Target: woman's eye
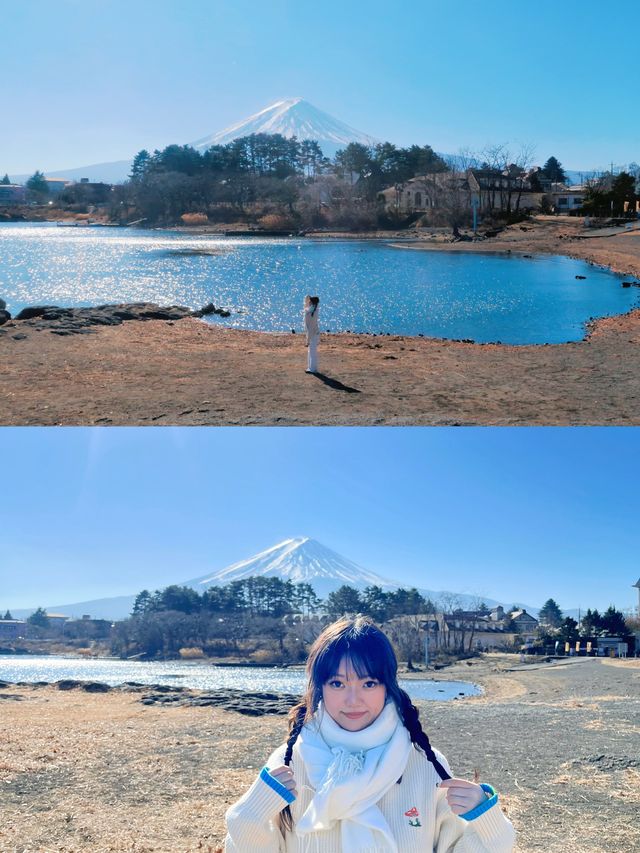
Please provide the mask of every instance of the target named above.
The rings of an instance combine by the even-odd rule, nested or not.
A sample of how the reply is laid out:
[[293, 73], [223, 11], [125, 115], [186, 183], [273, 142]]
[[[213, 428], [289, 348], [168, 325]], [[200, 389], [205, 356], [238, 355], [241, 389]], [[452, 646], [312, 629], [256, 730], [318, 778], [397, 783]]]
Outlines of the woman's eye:
[[342, 684], [339, 680], [335, 679], [334, 680], [330, 680], [328, 683], [329, 686], [334, 688], [338, 688], [342, 686]]
[[373, 688], [377, 686], [378, 686], [379, 682], [374, 680], [369, 680], [365, 682], [364, 686], [367, 688]]

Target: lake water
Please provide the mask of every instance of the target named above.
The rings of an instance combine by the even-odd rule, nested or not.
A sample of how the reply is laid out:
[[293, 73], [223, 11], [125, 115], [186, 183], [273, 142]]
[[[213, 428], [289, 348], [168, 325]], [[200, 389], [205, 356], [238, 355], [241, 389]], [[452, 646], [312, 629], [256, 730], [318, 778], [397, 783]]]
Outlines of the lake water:
[[55, 223], [0, 223], [0, 293], [13, 315], [27, 305], [89, 306], [103, 303], [149, 301], [163, 305], [178, 304], [198, 308], [211, 301], [232, 311], [229, 319], [211, 318], [223, 325], [270, 332], [302, 330], [301, 309], [304, 293], [317, 293], [321, 299], [321, 328], [326, 330], [417, 335], [516, 344], [558, 343], [582, 339], [589, 318], [620, 314], [640, 305], [640, 288], [621, 288], [621, 277], [582, 262], [557, 256], [518, 257], [398, 250], [382, 242], [217, 237], [138, 229], [56, 227]]
[[[198, 690], [233, 689], [248, 691], [271, 691], [281, 693], [302, 694], [306, 677], [301, 670], [275, 669], [270, 668], [218, 667], [202, 662], [146, 662], [109, 659], [80, 659], [56, 656], [0, 655], [0, 680], [33, 683], [40, 681], [53, 682], [63, 679], [100, 682], [115, 686], [130, 681], [146, 684], [181, 686]], [[401, 685], [413, 699], [443, 700], [460, 696], [477, 695], [481, 692], [476, 685], [465, 682], [439, 682], [424, 680], [400, 680]]]

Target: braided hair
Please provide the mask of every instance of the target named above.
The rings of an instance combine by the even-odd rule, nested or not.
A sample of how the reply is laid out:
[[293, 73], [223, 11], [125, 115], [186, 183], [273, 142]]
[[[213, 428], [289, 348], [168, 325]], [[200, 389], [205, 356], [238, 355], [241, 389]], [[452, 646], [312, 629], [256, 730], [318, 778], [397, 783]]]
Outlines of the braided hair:
[[[415, 747], [423, 752], [442, 780], [451, 778], [435, 754], [428, 737], [422, 728], [419, 718], [419, 712], [406, 692], [400, 688], [397, 679], [397, 660], [389, 639], [367, 616], [343, 617], [330, 625], [321, 633], [312, 646], [306, 665], [307, 688], [302, 701], [293, 707], [289, 714], [289, 732], [285, 747], [284, 764], [290, 766], [294, 745], [305, 723], [312, 718], [322, 697], [322, 686], [335, 675], [343, 658], [347, 658], [359, 678], [372, 677], [385, 685], [387, 697], [393, 701], [400, 717]], [[280, 827], [283, 834], [292, 829], [293, 823], [290, 807], [286, 806], [279, 814]]]

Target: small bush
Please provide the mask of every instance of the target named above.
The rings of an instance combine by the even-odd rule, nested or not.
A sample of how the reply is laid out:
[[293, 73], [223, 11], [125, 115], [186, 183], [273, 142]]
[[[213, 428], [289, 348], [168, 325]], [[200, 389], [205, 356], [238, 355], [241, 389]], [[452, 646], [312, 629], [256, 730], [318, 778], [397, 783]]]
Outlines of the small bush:
[[179, 649], [180, 658], [185, 659], [196, 659], [204, 657], [203, 649], [198, 647], [184, 647]]
[[87, 647], [77, 648], [76, 652], [79, 656], [86, 657], [90, 657], [94, 655], [94, 653], [92, 649]]
[[209, 220], [207, 215], [203, 213], [183, 213], [180, 218], [183, 224], [189, 226], [205, 225], [208, 224]]
[[266, 230], [290, 230], [294, 227], [290, 218], [284, 215], [275, 213], [271, 213], [263, 216], [258, 219], [258, 223], [260, 227]]
[[258, 649], [250, 654], [249, 657], [252, 662], [261, 665], [275, 665], [281, 663], [282, 657], [279, 653], [268, 649]]

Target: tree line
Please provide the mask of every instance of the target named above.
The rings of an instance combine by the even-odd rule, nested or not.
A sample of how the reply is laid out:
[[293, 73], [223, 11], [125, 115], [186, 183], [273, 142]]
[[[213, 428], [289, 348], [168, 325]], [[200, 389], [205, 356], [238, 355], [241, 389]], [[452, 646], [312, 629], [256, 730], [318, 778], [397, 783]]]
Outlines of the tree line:
[[540, 641], [547, 644], [557, 641], [572, 643], [582, 638], [613, 637], [619, 637], [624, 641], [632, 637], [632, 631], [633, 619], [626, 618], [624, 614], [611, 605], [601, 615], [597, 609], [592, 610], [589, 608], [581, 618], [580, 622], [569, 616], [565, 616], [555, 600], [550, 597], [539, 611], [540, 631]]

